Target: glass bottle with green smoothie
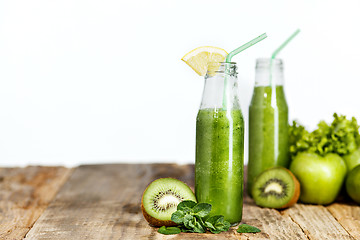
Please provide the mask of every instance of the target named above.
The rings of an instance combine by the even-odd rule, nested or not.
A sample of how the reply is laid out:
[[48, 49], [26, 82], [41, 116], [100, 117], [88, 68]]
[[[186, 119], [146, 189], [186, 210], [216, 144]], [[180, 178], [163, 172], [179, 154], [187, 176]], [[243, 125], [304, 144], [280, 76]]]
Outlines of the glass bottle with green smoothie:
[[235, 63], [214, 63], [209, 65], [209, 69], [205, 77], [205, 83], [201, 105], [197, 116], [196, 127], [196, 152], [195, 175], [195, 192], [198, 202], [203, 202], [212, 204], [212, 215], [222, 215], [232, 224], [236, 224], [240, 222], [242, 218], [243, 188], [243, 165], [244, 143], [244, 125], [243, 116], [240, 107], [237, 75]]
[[283, 65], [281, 59], [258, 59], [256, 65], [256, 74], [255, 85], [251, 102], [249, 109], [249, 155], [247, 179], [247, 189], [250, 195], [252, 186], [255, 179], [260, 173], [269, 168], [276, 166], [288, 167], [289, 163], [288, 144], [288, 108], [283, 87], [284, 83], [283, 74]]

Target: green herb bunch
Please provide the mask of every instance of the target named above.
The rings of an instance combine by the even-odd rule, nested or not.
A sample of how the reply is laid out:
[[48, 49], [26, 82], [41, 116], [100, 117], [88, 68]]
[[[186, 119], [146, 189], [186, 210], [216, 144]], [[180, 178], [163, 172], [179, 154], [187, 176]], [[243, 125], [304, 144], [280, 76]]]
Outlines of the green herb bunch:
[[[193, 201], [189, 200], [185, 200], [178, 204], [177, 209], [172, 215], [171, 220], [177, 224], [177, 227], [164, 227], [159, 228], [158, 232], [162, 234], [168, 235], [173, 234], [177, 234], [181, 232], [204, 233], [208, 230], [215, 234], [228, 231], [230, 227], [230, 223], [228, 221], [224, 220], [224, 216], [220, 215], [210, 216], [211, 208], [212, 208], [211, 204], [205, 203], [197, 203]], [[245, 224], [241, 224], [236, 232], [241, 233], [253, 233], [262, 232], [258, 228]]]
[[323, 121], [319, 122], [317, 129], [312, 132], [308, 132], [305, 127], [299, 124], [295, 120], [290, 127], [289, 134], [289, 141], [290, 147], [289, 149], [292, 159], [300, 152], [312, 152], [324, 156], [329, 153], [334, 153], [343, 156], [354, 152], [360, 145], [359, 125], [354, 117], [349, 121], [345, 116], [334, 113], [333, 117], [334, 117], [333, 121], [330, 125]]
[[205, 203], [197, 203], [193, 201], [189, 200], [185, 200], [178, 204], [177, 209], [172, 215], [171, 220], [177, 224], [178, 224], [178, 227], [161, 227], [157, 232], [164, 234], [174, 234], [182, 232], [204, 233], [208, 230], [214, 233], [219, 233], [224, 231], [228, 231], [230, 227], [230, 223], [228, 221], [224, 220], [224, 216], [220, 215], [213, 216], [209, 217], [211, 210], [211, 204]]

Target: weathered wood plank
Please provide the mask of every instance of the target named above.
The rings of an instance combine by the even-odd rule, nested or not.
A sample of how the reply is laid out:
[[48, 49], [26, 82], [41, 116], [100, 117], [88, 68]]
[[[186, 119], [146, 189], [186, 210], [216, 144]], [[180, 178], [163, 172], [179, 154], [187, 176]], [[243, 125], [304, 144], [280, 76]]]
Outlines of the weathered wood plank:
[[30, 166], [32, 167], [20, 168], [0, 168], [0, 239], [22, 239], [30, 229], [54, 197], [59, 189], [67, 179], [71, 172], [71, 170], [63, 167], [40, 167]]
[[141, 196], [148, 183], [157, 178], [171, 176], [187, 181], [191, 176], [191, 166], [183, 166], [159, 164], [147, 165], [129, 165], [113, 165], [81, 166], [77, 168], [52, 203], [36, 223], [29, 233], [27, 234], [26, 239], [140, 239], [143, 237], [156, 236], [155, 229], [148, 226], [143, 218], [140, 207]]
[[344, 240], [349, 239], [354, 239], [341, 225], [331, 214], [326, 207], [319, 205], [314, 205], [296, 204], [296, 205], [282, 212], [284, 216], [288, 216], [296, 223], [301, 227], [308, 237], [310, 239], [318, 240], [319, 239], [327, 239], [331, 240], [336, 239], [340, 239]]
[[261, 208], [255, 205], [254, 201], [247, 196], [245, 198], [243, 219], [242, 222], [250, 225], [255, 226], [262, 230], [262, 233], [250, 234], [242, 234], [250, 239], [281, 239], [285, 240], [292, 239], [308, 239], [299, 226], [295, 223], [292, 220], [289, 216], [284, 216], [278, 211], [274, 209], [265, 208]]
[[182, 166], [170, 164], [130, 165], [115, 165], [81, 166], [75, 171], [53, 201], [26, 236], [26, 239], [195, 239], [220, 239], [224, 238], [231, 239], [306, 239], [305, 235], [297, 225], [288, 217], [283, 217], [276, 210], [264, 209], [256, 207], [250, 198], [245, 198], [244, 215], [243, 222], [262, 228], [263, 233], [251, 234], [242, 234], [236, 233], [235, 228], [228, 232], [219, 234], [197, 234], [183, 233], [173, 236], [166, 236], [157, 233], [157, 229], [149, 226], [142, 216], [140, 205], [142, 193], [146, 187], [152, 180], [162, 177], [175, 177], [187, 183], [190, 187], [194, 187], [194, 175], [193, 165], [186, 165]]
[[344, 204], [339, 203], [335, 203], [328, 206], [326, 207], [335, 218], [345, 229], [350, 235], [356, 239], [360, 239], [360, 206], [356, 205]]

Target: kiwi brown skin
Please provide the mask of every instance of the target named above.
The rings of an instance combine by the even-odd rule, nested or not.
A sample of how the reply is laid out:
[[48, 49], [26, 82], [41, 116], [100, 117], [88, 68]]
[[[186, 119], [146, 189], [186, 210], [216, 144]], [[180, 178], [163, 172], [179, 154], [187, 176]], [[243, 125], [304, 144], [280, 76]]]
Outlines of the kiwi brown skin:
[[[168, 227], [173, 226], [177, 226], [177, 224], [170, 220], [160, 220], [151, 216], [151, 215], [146, 212], [143, 202], [144, 196], [144, 194], [150, 185], [150, 183], [144, 191], [142, 197], [141, 204], [141, 208], [143, 215], [145, 219], [151, 226], [158, 227], [164, 226]], [[188, 184], [183, 183], [186, 185]], [[175, 179], [174, 177], [173, 179]]]
[[298, 201], [300, 194], [300, 184], [296, 177], [295, 176], [290, 170], [286, 169], [285, 170], [291, 175], [292, 179], [293, 177], [294, 183], [295, 188], [293, 198], [285, 205], [280, 207], [279, 209], [284, 209], [292, 206]]
[[168, 220], [166, 221], [157, 219], [149, 215], [146, 211], [143, 205], [143, 199], [141, 202], [141, 207], [143, 215], [145, 219], [150, 225], [156, 227], [167, 226], [177, 226], [177, 224], [170, 220]]

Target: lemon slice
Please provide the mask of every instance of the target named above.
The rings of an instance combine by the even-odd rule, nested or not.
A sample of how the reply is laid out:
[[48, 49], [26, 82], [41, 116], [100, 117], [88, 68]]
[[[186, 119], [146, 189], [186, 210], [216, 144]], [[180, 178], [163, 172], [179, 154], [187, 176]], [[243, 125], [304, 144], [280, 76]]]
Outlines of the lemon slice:
[[191, 51], [184, 56], [181, 60], [182, 60], [194, 70], [198, 75], [203, 76], [206, 74], [209, 62], [224, 62], [225, 59], [228, 53], [223, 49], [217, 47], [207, 46], [202, 46], [204, 47], [199, 47]]

